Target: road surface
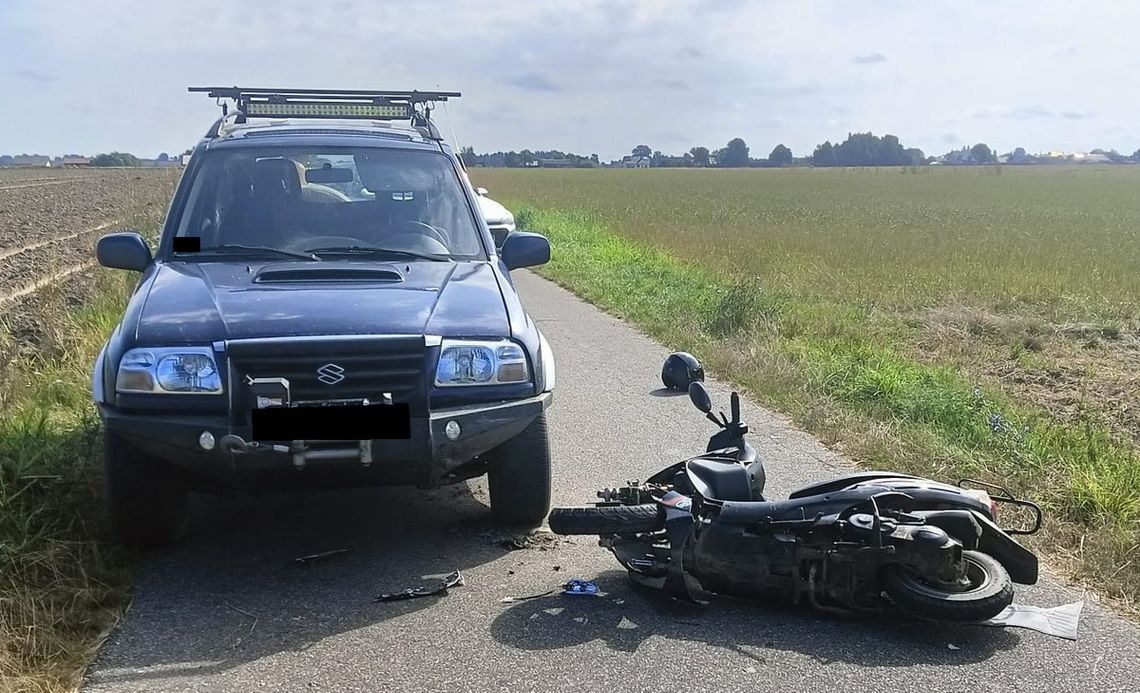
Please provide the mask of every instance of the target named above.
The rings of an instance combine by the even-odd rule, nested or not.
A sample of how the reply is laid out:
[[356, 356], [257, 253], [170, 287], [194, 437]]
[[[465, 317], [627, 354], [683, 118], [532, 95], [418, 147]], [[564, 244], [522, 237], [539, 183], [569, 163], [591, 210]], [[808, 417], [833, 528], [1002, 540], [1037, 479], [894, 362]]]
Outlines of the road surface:
[[[631, 588], [611, 557], [587, 537], [551, 539], [522, 550], [508, 550], [489, 520], [483, 482], [429, 492], [381, 489], [253, 499], [208, 499], [198, 504], [192, 534], [182, 546], [148, 557], [140, 567], [134, 601], [122, 626], [109, 639], [85, 683], [89, 691], [573, 691], [660, 691], [694, 687], [710, 691], [792, 690], [1020, 691], [1133, 691], [1140, 678], [1140, 629], [1093, 604], [1086, 605], [1076, 643], [1025, 630], [848, 621], [792, 609], [722, 599], [698, 611]], [[683, 397], [661, 396], [658, 377], [666, 349], [545, 281], [523, 271], [515, 275], [524, 299], [557, 353], [558, 391], [550, 414], [557, 504], [589, 503], [596, 489], [647, 476], [668, 462], [701, 450], [712, 428]], [[777, 495], [846, 469], [847, 463], [770, 411], [744, 401], [755, 442], [768, 461], [769, 489]], [[393, 603], [373, 603], [373, 597], [461, 568], [467, 584], [443, 596]], [[553, 596], [506, 604], [502, 598], [546, 592], [572, 577], [597, 579], [605, 598]], [[1018, 590], [1020, 602], [1053, 607], [1082, 597], [1052, 584]], [[343, 548], [350, 552], [307, 568], [290, 565], [296, 556]], [[726, 405], [728, 389], [713, 382], [714, 399]]]

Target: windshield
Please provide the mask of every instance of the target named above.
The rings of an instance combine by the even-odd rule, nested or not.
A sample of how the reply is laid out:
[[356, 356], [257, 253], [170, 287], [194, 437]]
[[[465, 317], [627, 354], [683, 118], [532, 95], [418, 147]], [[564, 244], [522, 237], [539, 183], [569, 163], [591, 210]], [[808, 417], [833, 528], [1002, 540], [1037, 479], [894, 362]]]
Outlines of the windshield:
[[378, 148], [261, 148], [210, 151], [198, 170], [176, 228], [176, 238], [188, 239], [174, 244], [179, 259], [191, 259], [196, 254], [253, 253], [284, 260], [315, 252], [316, 259], [348, 253], [358, 257], [365, 248], [380, 256], [387, 252], [402, 259], [481, 259], [485, 257], [475, 219], [452, 161], [442, 153]]

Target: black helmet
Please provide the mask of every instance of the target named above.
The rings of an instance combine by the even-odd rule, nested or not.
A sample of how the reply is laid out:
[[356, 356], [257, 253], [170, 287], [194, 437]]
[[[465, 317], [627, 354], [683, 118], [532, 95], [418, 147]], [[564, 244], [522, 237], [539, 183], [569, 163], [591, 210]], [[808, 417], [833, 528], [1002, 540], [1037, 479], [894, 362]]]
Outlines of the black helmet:
[[661, 377], [665, 387], [673, 390], [686, 391], [691, 383], [695, 381], [704, 381], [704, 369], [698, 360], [690, 354], [685, 352], [674, 352], [668, 356], [664, 363]]

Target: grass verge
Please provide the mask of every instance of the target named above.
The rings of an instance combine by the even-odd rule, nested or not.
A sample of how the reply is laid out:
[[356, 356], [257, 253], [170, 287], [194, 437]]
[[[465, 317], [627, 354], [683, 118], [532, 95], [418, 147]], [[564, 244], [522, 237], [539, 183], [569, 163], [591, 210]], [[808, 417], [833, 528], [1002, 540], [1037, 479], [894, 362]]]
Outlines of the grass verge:
[[[91, 367], [104, 341], [117, 324], [138, 277], [128, 273], [98, 268], [75, 275], [30, 295], [0, 314], [0, 693], [12, 691], [52, 693], [75, 690], [104, 637], [117, 622], [128, 600], [129, 558], [112, 543], [104, 509], [99, 419], [90, 395]], [[148, 193], [132, 201], [128, 226], [155, 237], [164, 209]], [[168, 197], [174, 179], [160, 191]]]
[[524, 209], [517, 215], [520, 225], [547, 234], [555, 248], [554, 257], [541, 273], [601, 307], [628, 320], [666, 344], [696, 352], [713, 369], [867, 466], [889, 468], [945, 479], [973, 477], [1002, 484], [1043, 504], [1047, 513], [1047, 529], [1030, 541], [1057, 570], [1113, 599], [1131, 606], [1140, 595], [1140, 463], [1134, 446], [1094, 420], [1061, 421], [946, 366], [920, 362], [896, 347], [902, 325], [866, 314], [875, 308], [831, 302], [824, 298], [767, 292], [758, 278], [726, 275], [617, 235], [592, 216], [561, 211]]
[[58, 691], [75, 689], [102, 638], [116, 622], [125, 603], [128, 580], [125, 558], [111, 546], [103, 513], [98, 419], [90, 398], [90, 368], [103, 341], [118, 320], [132, 285], [126, 274], [99, 270], [71, 278], [88, 286], [78, 291], [52, 287], [19, 306], [20, 318], [0, 317], [0, 351], [13, 356], [0, 367], [0, 638], [0, 691]]

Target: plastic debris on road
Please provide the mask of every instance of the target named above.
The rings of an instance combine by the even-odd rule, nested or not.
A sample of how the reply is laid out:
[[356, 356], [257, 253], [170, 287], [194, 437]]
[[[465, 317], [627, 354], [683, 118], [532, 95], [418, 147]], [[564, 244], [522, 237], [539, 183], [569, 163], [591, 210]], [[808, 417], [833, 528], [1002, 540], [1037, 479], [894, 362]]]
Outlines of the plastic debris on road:
[[301, 565], [309, 565], [340, 555], [347, 553], [348, 549], [343, 548], [317, 553], [311, 554], [294, 559], [294, 563]]
[[377, 602], [391, 602], [425, 597], [447, 592], [451, 588], [465, 585], [465, 581], [460, 571], [456, 570], [444, 578], [440, 584], [430, 587], [420, 586], [403, 590], [399, 592], [381, 594], [373, 599]]
[[980, 625], [1021, 627], [1056, 637], [1072, 640], [1077, 640], [1078, 624], [1084, 601], [1050, 608], [1045, 608], [1027, 605], [1013, 604], [991, 619], [980, 622]]
[[548, 590], [542, 593], [524, 596], [517, 596], [505, 597], [500, 600], [500, 603], [509, 603], [518, 602], [536, 599], [552, 595], [560, 589], [564, 595], [577, 596], [583, 595], [590, 596], [601, 596], [601, 593], [596, 583], [586, 580], [574, 578], [568, 581], [559, 587]]
[[563, 594], [578, 596], [576, 595], [596, 596], [600, 593], [597, 585], [590, 581], [579, 579], [570, 579], [563, 587]]

